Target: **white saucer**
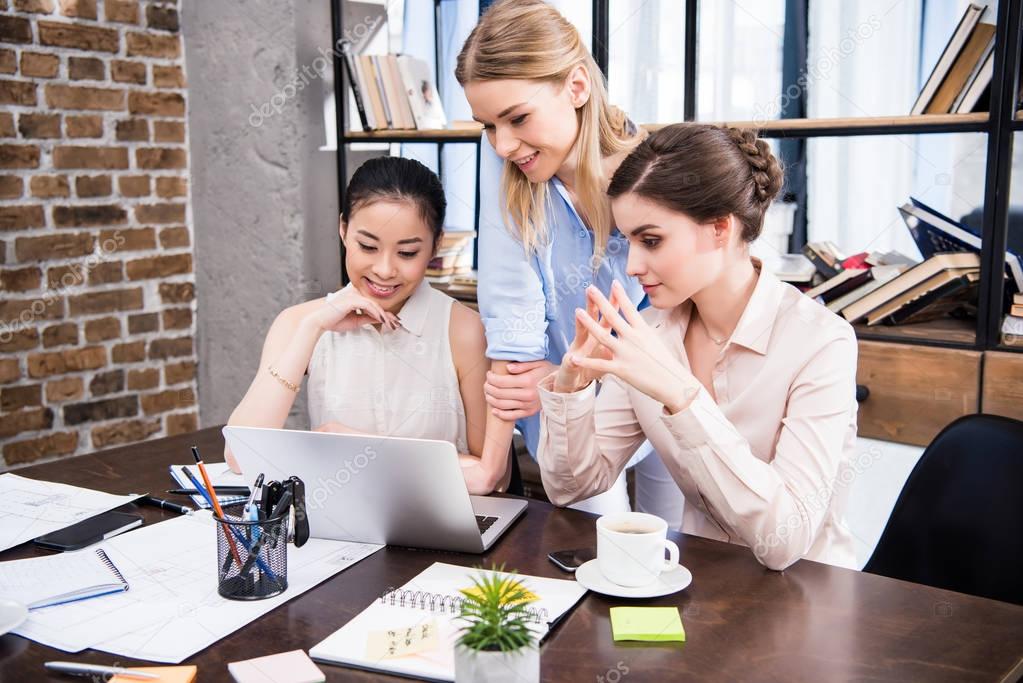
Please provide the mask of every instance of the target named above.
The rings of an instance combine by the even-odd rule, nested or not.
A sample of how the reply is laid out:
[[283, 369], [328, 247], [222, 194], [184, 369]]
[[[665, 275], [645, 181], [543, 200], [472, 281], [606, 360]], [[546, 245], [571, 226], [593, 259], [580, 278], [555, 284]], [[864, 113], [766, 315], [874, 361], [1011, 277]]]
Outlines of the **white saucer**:
[[678, 565], [670, 571], [662, 572], [654, 582], [643, 586], [635, 587], [620, 586], [609, 581], [604, 577], [599, 568], [598, 562], [595, 558], [578, 567], [575, 573], [576, 580], [585, 588], [605, 595], [628, 598], [650, 598], [673, 594], [687, 587], [692, 581], [692, 573], [682, 565]]
[[28, 609], [24, 604], [8, 599], [0, 599], [0, 635], [5, 634], [21, 625], [28, 616]]

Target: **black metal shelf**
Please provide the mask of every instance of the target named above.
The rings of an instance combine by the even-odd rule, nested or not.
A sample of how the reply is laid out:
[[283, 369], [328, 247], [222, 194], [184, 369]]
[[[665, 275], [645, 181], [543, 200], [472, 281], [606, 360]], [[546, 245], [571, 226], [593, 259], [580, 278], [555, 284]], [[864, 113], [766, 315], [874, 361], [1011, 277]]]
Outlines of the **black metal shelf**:
[[[990, 113], [827, 119], [788, 118], [768, 121], [722, 122], [731, 125], [756, 128], [763, 137], [797, 140], [810, 138], [894, 135], [922, 135], [948, 133], [979, 133], [988, 135], [984, 198], [979, 312], [972, 338], [961, 331], [937, 331], [921, 336], [899, 332], [856, 329], [860, 339], [974, 350], [1002, 349], [1023, 352], [1022, 347], [1005, 347], [999, 342], [1003, 303], [1002, 279], [991, 275], [1002, 273], [1008, 230], [1009, 191], [1014, 133], [1023, 130], [1023, 112], [1016, 111], [1021, 39], [1021, 3], [1000, 2], [997, 9], [994, 69], [990, 99]], [[476, 144], [477, 178], [480, 164], [480, 132], [468, 130], [437, 131], [389, 131], [349, 132], [339, 135], [338, 156], [338, 196], [343, 200], [346, 181], [346, 146], [356, 143], [375, 142], [387, 143]], [[685, 0], [683, 103], [682, 121], [698, 121], [697, 101], [699, 0]], [[607, 78], [609, 56], [609, 0], [592, 0], [593, 22], [592, 55]], [[347, 131], [347, 81], [338, 50], [334, 52], [335, 92], [337, 131]], [[341, 7], [342, 0], [331, 0], [335, 46], [344, 34]], [[476, 230], [479, 222], [479, 186], [476, 182]], [[440, 0], [435, 0], [435, 36], [439, 35], [436, 26]], [[786, 113], [798, 115], [805, 113], [805, 106]], [[794, 234], [794, 240], [805, 239], [805, 230]], [[649, 124], [643, 127], [653, 129], [668, 124]], [[806, 31], [804, 15], [800, 30]]]

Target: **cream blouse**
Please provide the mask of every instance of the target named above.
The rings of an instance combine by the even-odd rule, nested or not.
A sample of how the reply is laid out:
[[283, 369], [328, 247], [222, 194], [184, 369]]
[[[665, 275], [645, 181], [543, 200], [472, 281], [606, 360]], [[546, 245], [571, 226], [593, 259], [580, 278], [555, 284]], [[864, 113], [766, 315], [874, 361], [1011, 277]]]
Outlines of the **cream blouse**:
[[453, 299], [422, 281], [399, 312], [401, 327], [395, 330], [380, 329], [368, 324], [352, 331], [323, 333], [315, 346], [308, 369], [309, 414], [312, 429], [333, 420], [357, 430], [378, 435], [444, 440], [453, 443], [460, 453], [468, 453], [465, 413], [449, 340], [449, 323]]
[[[573, 394], [553, 393], [553, 375], [540, 382], [542, 417], [538, 458], [545, 490], [555, 504], [565, 505], [608, 489], [644, 439], [649, 439], [686, 498], [683, 532], [748, 545], [762, 564], [778, 570], [803, 557], [852, 568], [856, 567], [853, 540], [843, 520], [855, 453], [857, 403], [855, 399], [857, 344], [851, 325], [764, 270], [732, 336], [721, 349], [712, 373], [715, 400], [702, 386], [689, 407], [674, 416], [665, 413], [663, 405], [612, 376], [605, 377], [598, 396], [593, 384]], [[642, 313], [685, 367], [689, 367], [683, 343], [691, 312], [691, 301], [671, 311], [648, 309]]]

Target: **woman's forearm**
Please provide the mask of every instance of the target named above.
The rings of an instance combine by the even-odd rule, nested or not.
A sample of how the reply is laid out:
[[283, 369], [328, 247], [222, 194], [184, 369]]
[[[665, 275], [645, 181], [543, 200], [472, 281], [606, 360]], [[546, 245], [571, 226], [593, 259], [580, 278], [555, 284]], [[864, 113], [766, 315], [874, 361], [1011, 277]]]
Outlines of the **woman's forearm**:
[[273, 367], [279, 376], [295, 386], [300, 386], [321, 331], [313, 325], [304, 322], [299, 324], [283, 351], [275, 358], [271, 358], [268, 366], [258, 368], [256, 375], [246, 394], [229, 418], [228, 425], [275, 427], [283, 426], [297, 396], [297, 392], [292, 390], [270, 373], [269, 367]]

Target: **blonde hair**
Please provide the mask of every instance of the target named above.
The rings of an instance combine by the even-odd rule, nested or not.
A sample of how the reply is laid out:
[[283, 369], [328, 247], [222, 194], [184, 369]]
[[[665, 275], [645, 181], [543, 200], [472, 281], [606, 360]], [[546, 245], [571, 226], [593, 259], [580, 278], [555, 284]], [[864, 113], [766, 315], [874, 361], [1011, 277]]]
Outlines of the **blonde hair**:
[[[587, 102], [577, 110], [579, 130], [575, 144], [578, 160], [574, 191], [594, 233], [594, 264], [602, 257], [612, 226], [612, 217], [602, 169], [602, 158], [631, 149], [639, 139], [627, 132], [628, 123], [623, 112], [609, 103], [605, 80], [574, 26], [556, 10], [540, 0], [501, 0], [490, 7], [470, 34], [458, 57], [455, 76], [463, 87], [469, 82], [509, 79], [541, 81], [561, 86], [577, 66], [585, 67], [591, 82], [591, 91]], [[525, 249], [532, 252], [548, 239], [545, 214], [549, 196], [548, 182], [532, 183], [514, 163], [506, 160], [501, 182], [507, 202], [503, 213], [507, 227], [514, 223]]]

